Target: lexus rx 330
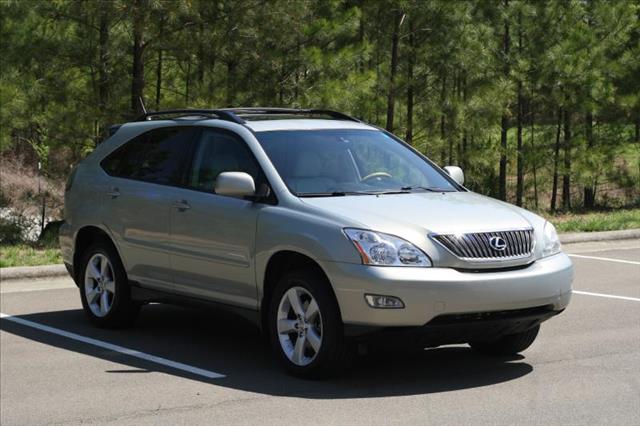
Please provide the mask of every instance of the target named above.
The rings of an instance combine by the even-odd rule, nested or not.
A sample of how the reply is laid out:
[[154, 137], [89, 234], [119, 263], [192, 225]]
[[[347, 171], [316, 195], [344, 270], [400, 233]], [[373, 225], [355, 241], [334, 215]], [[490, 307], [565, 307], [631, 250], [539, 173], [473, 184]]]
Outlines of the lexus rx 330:
[[573, 271], [552, 224], [527, 210], [466, 190], [462, 170], [456, 166], [442, 169], [393, 134], [340, 113], [323, 110], [248, 108], [213, 110], [178, 110], [148, 113], [136, 121], [112, 128], [112, 135], [77, 166], [68, 180], [65, 201], [65, 221], [59, 234], [64, 260], [79, 289], [83, 307], [90, 321], [103, 328], [130, 325], [147, 302], [191, 302], [235, 310], [254, 320], [267, 335], [275, 357], [293, 374], [310, 377], [334, 372], [349, 361], [356, 345], [394, 334], [422, 347], [467, 343], [480, 353], [501, 355], [522, 352], [534, 342], [542, 322], [563, 311], [570, 300]]

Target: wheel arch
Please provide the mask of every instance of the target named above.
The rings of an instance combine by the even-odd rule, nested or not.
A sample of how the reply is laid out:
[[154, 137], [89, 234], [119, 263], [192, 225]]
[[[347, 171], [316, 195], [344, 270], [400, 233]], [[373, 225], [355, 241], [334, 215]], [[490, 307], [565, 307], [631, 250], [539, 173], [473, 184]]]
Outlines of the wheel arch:
[[85, 250], [93, 243], [97, 241], [103, 241], [111, 245], [115, 249], [122, 262], [122, 257], [120, 252], [113, 239], [106, 230], [98, 226], [92, 225], [88, 225], [79, 229], [76, 234], [74, 241], [73, 262], [73, 276], [74, 280], [78, 285], [78, 277], [80, 265], [80, 261]]
[[342, 317], [339, 304], [332, 284], [328, 276], [320, 264], [312, 258], [305, 254], [291, 249], [286, 249], [273, 253], [267, 262], [262, 281], [262, 288], [260, 304], [260, 326], [264, 331], [266, 328], [268, 307], [271, 300], [271, 296], [280, 277], [285, 273], [293, 270], [302, 269], [309, 269], [314, 271], [321, 275], [327, 285], [331, 295], [335, 302], [341, 319]]

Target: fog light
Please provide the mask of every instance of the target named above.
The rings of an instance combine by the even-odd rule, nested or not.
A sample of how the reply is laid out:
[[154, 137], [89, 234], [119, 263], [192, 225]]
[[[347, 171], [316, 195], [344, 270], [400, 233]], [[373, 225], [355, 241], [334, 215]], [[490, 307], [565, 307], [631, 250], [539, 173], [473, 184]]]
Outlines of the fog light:
[[389, 309], [401, 309], [405, 307], [401, 299], [393, 296], [377, 295], [365, 294], [365, 299], [370, 307], [376, 308]]

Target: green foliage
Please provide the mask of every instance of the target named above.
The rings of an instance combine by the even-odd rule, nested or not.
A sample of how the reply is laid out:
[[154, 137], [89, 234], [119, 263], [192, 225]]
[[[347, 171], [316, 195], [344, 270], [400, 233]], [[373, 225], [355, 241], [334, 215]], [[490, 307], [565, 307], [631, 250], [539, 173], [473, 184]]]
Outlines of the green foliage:
[[636, 229], [640, 228], [640, 209], [617, 210], [585, 214], [576, 214], [557, 216], [550, 216], [548, 219], [553, 222], [559, 232], [587, 232], [606, 231], [628, 229]]
[[[0, 1], [0, 59], [0, 154], [30, 153], [32, 161], [42, 161], [46, 177], [60, 179], [104, 138], [107, 126], [133, 118], [138, 94], [144, 98], [148, 109], [181, 107], [268, 106], [322, 107], [342, 110], [377, 125], [384, 125], [392, 109], [394, 133], [411, 138], [411, 144], [442, 165], [453, 163], [464, 167], [470, 189], [496, 196], [498, 188], [498, 165], [501, 155], [507, 155], [508, 199], [513, 200], [518, 149], [516, 128], [521, 117], [524, 206], [544, 209], [549, 203], [554, 174], [569, 179], [573, 206], [581, 205], [584, 188], [594, 188], [597, 204], [633, 204], [640, 196], [640, 64], [640, 4], [635, 0], [498, 1], [402, 0], [86, 0], [24, 1]], [[560, 111], [570, 114], [569, 126], [561, 128], [558, 158], [554, 149]], [[400, 15], [397, 68], [390, 67], [395, 24]], [[500, 145], [501, 118], [506, 117], [509, 130], [506, 152]], [[139, 75], [134, 71], [134, 34], [139, 34]], [[564, 130], [571, 131], [568, 145], [564, 144]], [[588, 119], [594, 131], [588, 135]]]
[[60, 249], [56, 248], [41, 248], [28, 245], [7, 245], [1, 242], [0, 247], [0, 268], [20, 266], [34, 266], [56, 264], [62, 263], [62, 258]]

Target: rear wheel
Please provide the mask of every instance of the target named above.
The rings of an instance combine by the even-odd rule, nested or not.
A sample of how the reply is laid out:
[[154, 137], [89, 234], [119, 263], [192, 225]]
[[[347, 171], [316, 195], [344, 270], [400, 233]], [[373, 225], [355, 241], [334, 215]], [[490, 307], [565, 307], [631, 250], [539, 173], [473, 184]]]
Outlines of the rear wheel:
[[78, 280], [80, 285], [80, 293], [84, 311], [92, 323], [98, 326], [107, 328], [128, 326], [133, 323], [139, 311], [139, 305], [132, 301], [130, 295], [130, 289], [125, 271], [117, 253], [111, 244], [101, 241], [95, 243], [89, 247], [83, 256]]
[[300, 377], [317, 378], [333, 374], [346, 366], [351, 357], [352, 351], [343, 334], [343, 328], [337, 304], [326, 282], [317, 278], [317, 274], [309, 270], [300, 270], [286, 273], [278, 283], [271, 298], [269, 309], [269, 333], [272, 350], [278, 359], [290, 373]]
[[508, 355], [515, 355], [527, 349], [535, 340], [538, 334], [541, 325], [536, 325], [535, 327], [520, 333], [504, 336], [494, 341], [484, 342], [473, 342], [469, 344], [473, 349], [483, 354], [503, 356]]

